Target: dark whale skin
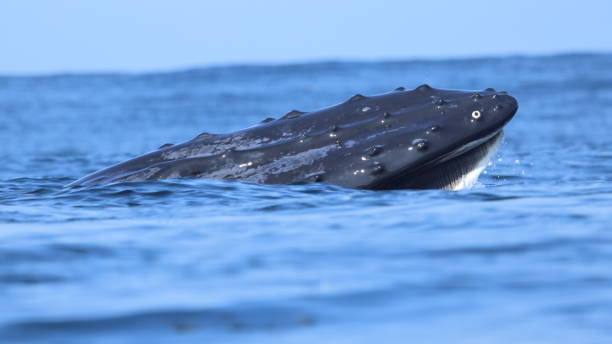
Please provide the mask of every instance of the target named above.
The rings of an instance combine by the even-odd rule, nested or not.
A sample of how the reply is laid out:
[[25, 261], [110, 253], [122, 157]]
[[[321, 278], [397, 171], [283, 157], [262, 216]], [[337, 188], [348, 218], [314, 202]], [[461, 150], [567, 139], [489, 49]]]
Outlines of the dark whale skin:
[[158, 150], [109, 167], [79, 179], [67, 186], [89, 186], [119, 182], [168, 179], [173, 178], [200, 178], [234, 180], [265, 184], [285, 184], [321, 182], [352, 188], [370, 189], [427, 188], [429, 184], [417, 185], [406, 179], [424, 180], [424, 176], [416, 176], [424, 166], [432, 166], [471, 142], [485, 139], [501, 132], [502, 128], [516, 113], [519, 103], [510, 95], [490, 89], [478, 92], [434, 89], [427, 85], [422, 85], [409, 92], [400, 87], [389, 93], [367, 97], [357, 94], [341, 104], [306, 113], [295, 110], [276, 120], [269, 118], [256, 126], [227, 134], [202, 134], [191, 140], [177, 145], [164, 145]]

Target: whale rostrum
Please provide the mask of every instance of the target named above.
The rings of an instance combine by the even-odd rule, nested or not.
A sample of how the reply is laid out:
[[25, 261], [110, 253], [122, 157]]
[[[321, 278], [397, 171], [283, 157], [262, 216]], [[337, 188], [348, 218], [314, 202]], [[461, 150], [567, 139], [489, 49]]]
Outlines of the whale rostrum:
[[157, 150], [109, 167], [79, 179], [67, 186], [88, 186], [119, 182], [184, 178], [201, 178], [244, 181], [265, 184], [285, 184], [321, 182], [352, 188], [371, 189], [424, 189], [437, 188], [456, 189], [465, 186], [468, 178], [473, 182], [502, 136], [502, 129], [514, 116], [518, 108], [518, 102], [505, 92], [498, 92], [490, 87], [480, 92], [434, 89], [426, 84], [410, 90], [400, 87], [389, 93], [371, 96], [355, 95], [342, 103], [312, 112], [293, 110], [277, 119], [270, 117], [253, 127], [227, 134], [202, 133], [189, 141], [177, 145], [164, 144]]

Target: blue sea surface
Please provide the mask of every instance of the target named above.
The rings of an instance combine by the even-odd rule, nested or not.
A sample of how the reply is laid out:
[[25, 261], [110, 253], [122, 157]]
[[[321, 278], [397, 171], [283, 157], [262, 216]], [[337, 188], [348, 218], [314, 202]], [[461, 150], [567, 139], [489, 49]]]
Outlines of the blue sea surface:
[[[585, 55], [376, 62], [335, 62], [271, 66], [224, 66], [159, 73], [74, 74], [0, 77], [0, 343], [561, 343], [612, 343], [612, 55]], [[519, 112], [506, 128], [504, 142], [475, 187], [460, 191], [363, 191], [322, 184], [273, 186], [209, 180], [174, 180], [130, 183], [75, 189], [62, 187], [83, 175], [152, 150], [165, 143], [182, 143], [203, 132], [229, 132], [256, 124], [268, 116], [277, 117], [293, 109], [313, 110], [341, 102], [357, 92], [366, 95], [385, 93], [398, 86], [415, 87], [423, 82], [443, 89], [504, 89], [519, 100]]]

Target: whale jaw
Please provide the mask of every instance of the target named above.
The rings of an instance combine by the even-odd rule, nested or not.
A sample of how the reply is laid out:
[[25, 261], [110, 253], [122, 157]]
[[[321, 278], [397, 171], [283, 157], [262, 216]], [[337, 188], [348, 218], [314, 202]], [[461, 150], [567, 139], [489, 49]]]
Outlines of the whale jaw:
[[415, 171], [408, 172], [391, 179], [384, 184], [378, 185], [375, 189], [387, 190], [390, 189], [443, 189], [456, 191], [466, 189], [473, 187], [481, 173], [485, 170], [487, 164], [499, 146], [503, 138], [503, 130], [499, 131], [477, 140], [475, 140], [427, 164]]

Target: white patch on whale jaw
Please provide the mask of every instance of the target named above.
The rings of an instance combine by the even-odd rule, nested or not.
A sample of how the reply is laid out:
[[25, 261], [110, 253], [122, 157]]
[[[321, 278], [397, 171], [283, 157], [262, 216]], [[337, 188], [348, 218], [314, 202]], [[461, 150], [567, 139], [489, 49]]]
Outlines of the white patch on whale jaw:
[[[481, 139], [470, 143], [466, 146], [476, 147], [481, 146], [473, 149], [485, 150], [481, 152], [482, 156], [471, 170], [468, 171], [450, 183], [443, 187], [443, 189], [457, 191], [472, 188], [476, 183], [481, 173], [485, 170], [488, 163], [489, 162], [499, 146], [503, 137], [503, 130]], [[465, 148], [463, 147], [459, 149], [465, 152]]]

